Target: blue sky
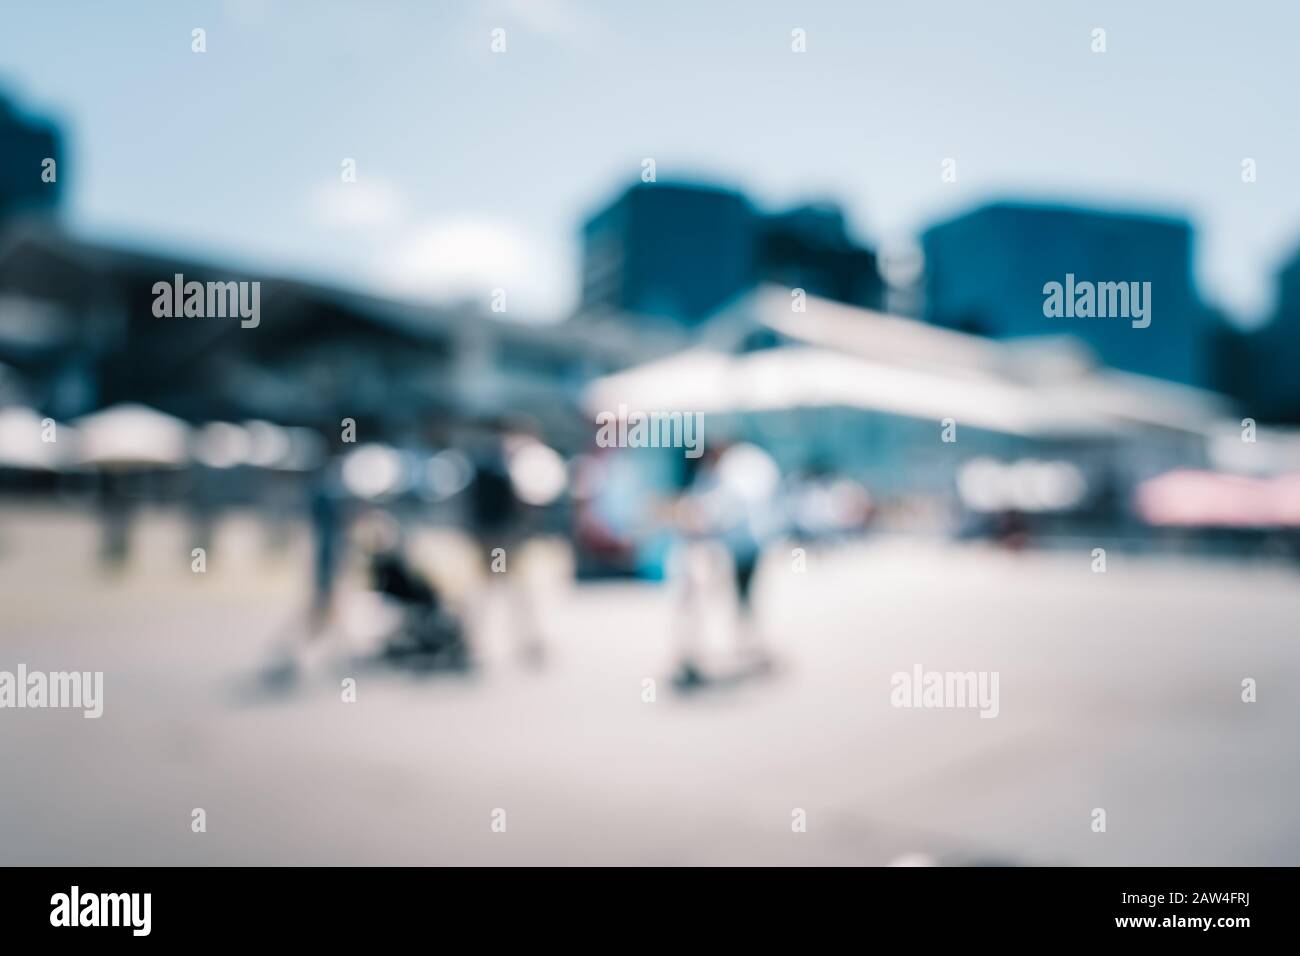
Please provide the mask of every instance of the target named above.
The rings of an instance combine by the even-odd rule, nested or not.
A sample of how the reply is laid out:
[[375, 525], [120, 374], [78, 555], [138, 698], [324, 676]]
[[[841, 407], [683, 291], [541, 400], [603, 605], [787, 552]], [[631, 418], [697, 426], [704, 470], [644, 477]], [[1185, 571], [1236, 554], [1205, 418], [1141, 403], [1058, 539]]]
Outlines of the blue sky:
[[[1300, 124], [1286, 95], [1300, 89], [1295, 47], [1300, 5], [1244, 0], [1209, 2], [866, 2], [498, 0], [456, 2], [377, 0], [124, 0], [113, 2], [51, 2], [0, 6], [0, 85], [26, 107], [58, 117], [70, 134], [65, 176], [72, 224], [82, 233], [402, 294], [449, 297], [505, 286], [511, 313], [533, 319], [561, 314], [576, 293], [576, 229], [581, 217], [638, 176], [642, 157], [655, 158], [660, 179], [714, 177], [741, 186], [765, 206], [827, 197], [842, 201], [860, 237], [893, 246], [938, 218], [994, 197], [1047, 198], [1187, 215], [1197, 227], [1197, 275], [1203, 295], [1248, 323], [1268, 314], [1276, 266], [1300, 245]], [[358, 183], [339, 182], [344, 157], [357, 159]], [[207, 30], [207, 53], [190, 52], [192, 28]], [[490, 53], [490, 32], [505, 28], [507, 53]], [[807, 53], [790, 52], [792, 29], [807, 31]], [[1241, 183], [1244, 157], [1257, 160], [1258, 182]], [[942, 183], [939, 164], [957, 159], [957, 183]], [[1094, 27], [1106, 29], [1107, 53], [1090, 52]]]

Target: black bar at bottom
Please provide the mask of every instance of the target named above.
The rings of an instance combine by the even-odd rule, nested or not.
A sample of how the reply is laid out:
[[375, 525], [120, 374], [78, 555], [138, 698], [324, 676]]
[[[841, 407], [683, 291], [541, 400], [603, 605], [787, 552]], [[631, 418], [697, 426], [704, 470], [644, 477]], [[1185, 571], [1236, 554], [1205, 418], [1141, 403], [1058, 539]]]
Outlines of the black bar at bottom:
[[1072, 869], [626, 869], [595, 872], [583, 869], [155, 868], [0, 868], [0, 928], [7, 942], [75, 935], [80, 943], [154, 940], [209, 943], [254, 941], [408, 943], [413, 940], [455, 945], [464, 933], [484, 942], [520, 934], [537, 946], [558, 940], [614, 943], [621, 939], [660, 945], [697, 940], [807, 943], [848, 933], [861, 941], [905, 935], [922, 945], [945, 939], [983, 941], [1131, 937], [1141, 942], [1213, 939], [1216, 943], [1291, 934], [1295, 911], [1296, 870], [1255, 868]]

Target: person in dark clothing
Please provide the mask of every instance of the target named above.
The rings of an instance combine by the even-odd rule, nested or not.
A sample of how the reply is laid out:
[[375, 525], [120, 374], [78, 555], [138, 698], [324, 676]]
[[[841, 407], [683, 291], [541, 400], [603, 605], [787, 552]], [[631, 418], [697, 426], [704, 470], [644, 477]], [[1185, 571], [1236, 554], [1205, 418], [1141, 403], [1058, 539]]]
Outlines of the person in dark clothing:
[[[509, 607], [510, 619], [509, 629], [522, 659], [531, 666], [538, 666], [544, 659], [544, 645], [537, 627], [535, 611], [527, 582], [514, 563], [523, 544], [528, 540], [535, 515], [533, 508], [520, 499], [512, 477], [504, 439], [498, 434], [481, 439], [471, 451], [475, 474], [467, 490], [466, 511], [469, 532], [476, 541], [483, 565], [488, 571], [489, 584], [500, 581], [500, 587], [489, 587], [488, 593], [504, 597]], [[486, 600], [479, 609], [482, 614], [487, 606]]]
[[134, 522], [135, 504], [128, 487], [128, 475], [107, 470], [103, 476], [99, 499], [99, 503], [102, 531], [100, 558], [102, 565], [109, 570], [121, 570], [129, 560], [131, 548], [131, 530]]
[[328, 471], [322, 469], [313, 482], [309, 507], [313, 534], [313, 599], [311, 613], [311, 632], [313, 636], [320, 632], [332, 608], [334, 585], [339, 559], [343, 520], [340, 496]]
[[746, 615], [752, 614], [752, 602], [751, 598], [752, 584], [758, 564], [758, 554], [739, 555], [733, 558], [733, 575], [739, 604]]
[[753, 586], [764, 542], [771, 536], [777, 520], [773, 497], [779, 482], [779, 471], [769, 456], [754, 445], [715, 443], [689, 471], [689, 483], [677, 503], [681, 538], [678, 557], [680, 588], [677, 686], [687, 690], [717, 680], [718, 668], [705, 666], [704, 622], [719, 591], [715, 584], [719, 562], [730, 566], [736, 609], [730, 665], [721, 672], [729, 676], [765, 670], [769, 662], [760, 638], [753, 603]]
[[470, 519], [474, 528], [481, 538], [513, 534], [522, 516], [522, 505], [515, 493], [506, 462], [498, 449], [494, 449], [475, 459], [475, 473], [469, 489], [470, 500]]

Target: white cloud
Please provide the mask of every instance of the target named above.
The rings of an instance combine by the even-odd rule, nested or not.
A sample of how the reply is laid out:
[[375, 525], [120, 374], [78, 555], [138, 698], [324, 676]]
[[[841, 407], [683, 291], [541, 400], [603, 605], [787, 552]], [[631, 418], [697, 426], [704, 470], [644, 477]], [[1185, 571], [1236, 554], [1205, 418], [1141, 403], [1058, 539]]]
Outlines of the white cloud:
[[375, 278], [385, 293], [442, 302], [478, 300], [487, 311], [494, 289], [506, 289], [507, 317], [527, 321], [554, 317], [565, 307], [565, 277], [568, 266], [548, 243], [541, 242], [508, 223], [488, 218], [466, 215], [421, 224], [409, 230], [375, 266]]
[[367, 177], [351, 183], [339, 181], [320, 185], [311, 194], [309, 202], [313, 219], [320, 225], [344, 229], [377, 229], [397, 225], [402, 217], [403, 204], [398, 189], [384, 180]]
[[498, 25], [519, 24], [532, 33], [575, 48], [588, 50], [600, 47], [608, 47], [616, 36], [603, 20], [591, 10], [569, 0], [504, 0], [495, 8], [488, 8], [486, 17]]

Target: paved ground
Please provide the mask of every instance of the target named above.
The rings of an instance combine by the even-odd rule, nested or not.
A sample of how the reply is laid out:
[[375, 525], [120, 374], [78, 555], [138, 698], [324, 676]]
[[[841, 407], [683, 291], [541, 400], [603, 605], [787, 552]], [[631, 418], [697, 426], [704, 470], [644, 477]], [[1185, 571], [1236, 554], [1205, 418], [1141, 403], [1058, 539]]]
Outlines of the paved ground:
[[[136, 567], [116, 580], [93, 566], [93, 527], [80, 515], [0, 509], [0, 668], [104, 670], [104, 718], [50, 710], [0, 710], [0, 864], [33, 863], [432, 863], [887, 863], [916, 854], [951, 863], [991, 861], [1102, 864], [1300, 864], [1300, 645], [1300, 574], [1286, 567], [1111, 557], [1107, 574], [1092, 574], [1089, 554], [1015, 555], [893, 541], [811, 556], [802, 575], [778, 555], [760, 572], [761, 610], [780, 665], [771, 677], [683, 699], [668, 687], [674, 619], [668, 591], [650, 586], [545, 584], [536, 614], [550, 640], [547, 665], [534, 672], [512, 655], [502, 612], [489, 616], [476, 676], [427, 678], [351, 663], [340, 639], [310, 654], [302, 680], [287, 694], [266, 693], [254, 679], [301, 610], [302, 544], [276, 559], [261, 553], [252, 521], [225, 524], [205, 575], [192, 574], [183, 526], [158, 517], [141, 527]], [[926, 669], [999, 671], [1000, 715], [890, 707], [890, 675], [919, 663]], [[358, 679], [357, 703], [340, 701], [340, 680]], [[1258, 680], [1258, 703], [1240, 702], [1244, 677]], [[207, 833], [190, 832], [193, 807], [207, 811]], [[807, 811], [807, 833], [791, 832], [792, 809]], [[1107, 810], [1107, 833], [1089, 829], [1095, 807]], [[658, 679], [655, 703], [641, 701], [645, 677]], [[491, 832], [493, 809], [506, 810], [506, 833]]]

